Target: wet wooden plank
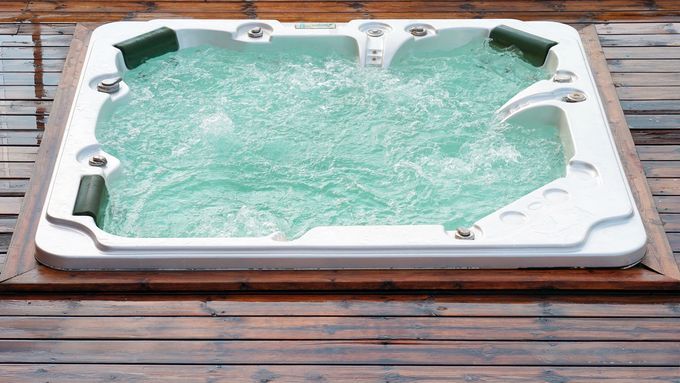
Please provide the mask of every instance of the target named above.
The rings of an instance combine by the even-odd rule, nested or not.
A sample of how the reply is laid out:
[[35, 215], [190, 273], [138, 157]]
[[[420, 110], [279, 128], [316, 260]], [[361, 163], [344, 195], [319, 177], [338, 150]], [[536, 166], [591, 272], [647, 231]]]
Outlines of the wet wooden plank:
[[[4, 218], [0, 218], [0, 234], [10, 234], [13, 232], [16, 222], [16, 217], [6, 218], [8, 217], [2, 217]], [[3, 261], [0, 265], [4, 263]]]
[[647, 22], [645, 23], [609, 23], [596, 25], [596, 28], [599, 35], [624, 34], [624, 35], [637, 34], [680, 34], [680, 23], [653, 23]]
[[642, 35], [630, 34], [628, 35], [603, 35], [600, 37], [600, 41], [603, 47], [610, 46], [623, 46], [632, 47], [649, 46], [676, 47], [680, 46], [680, 40], [674, 35], [670, 34]]
[[[0, 253], [6, 253], [11, 239], [11, 234], [0, 234]], [[7, 214], [3, 212], [4, 207], [4, 199], [6, 198], [0, 198], [0, 214]]]
[[[613, 291], [618, 290], [670, 290], [680, 288], [680, 282], [673, 278], [638, 267], [623, 270], [615, 269], [592, 269], [586, 270], [572, 269], [547, 272], [540, 269], [517, 270], [510, 272], [503, 270], [327, 270], [317, 271], [216, 271], [194, 272], [78, 272], [64, 273], [45, 267], [37, 266], [1, 283], [0, 290], [6, 292], [74, 292], [87, 291], [103, 293], [130, 291], [183, 292], [210, 291], [338, 291], [385, 291], [418, 290], [446, 291], [459, 290], [535, 290], [548, 289], [571, 290], [580, 289]], [[4, 271], [8, 270], [8, 264], [14, 259], [10, 250]], [[20, 223], [20, 216], [14, 236], [16, 237]], [[665, 232], [663, 239], [667, 242]]]
[[52, 100], [56, 92], [56, 86], [41, 86], [37, 87], [33, 86], [4, 86], [0, 88], [0, 101], [7, 100], [33, 100], [37, 101]]
[[664, 145], [675, 142], [679, 142], [680, 138], [680, 130], [674, 129], [661, 129], [657, 130], [632, 130], [632, 135], [636, 145]]
[[633, 333], [636, 341], [680, 341], [680, 327], [676, 318], [566, 318], [440, 317], [314, 317], [308, 316], [278, 317], [121, 317], [115, 319], [115, 327], [102, 326], [102, 321], [113, 321], [99, 317], [0, 317], [0, 339], [34, 339], [69, 340], [74, 339], [111, 340], [149, 339], [158, 340], [344, 340], [446, 340], [467, 341], [484, 340], [551, 341], [628, 341]]
[[496, 295], [404, 294], [353, 294], [308, 292], [303, 295], [282, 293], [275, 294], [189, 295], [135, 295], [131, 296], [106, 294], [84, 295], [75, 294], [46, 296], [37, 294], [16, 296], [6, 295], [0, 302], [0, 312], [4, 316], [113, 316], [117, 317], [132, 316], [199, 316], [221, 317], [226, 316], [260, 316], [413, 317], [531, 317], [580, 317], [589, 318], [673, 317], [680, 318], [680, 296], [660, 293], [649, 295], [599, 295], [588, 293], [573, 295], [542, 295], [532, 294]]
[[636, 148], [641, 161], [650, 160], [680, 160], [680, 145], [649, 146], [647, 145], [638, 145]]
[[[470, 2], [461, 0], [439, 1], [366, 1], [356, 5], [340, 1], [257, 1], [256, 8], [258, 12], [278, 12], [285, 11], [297, 13], [330, 12], [421, 12], [425, 10], [432, 12], [502, 11], [531, 13], [536, 12], [552, 12], [556, 10], [554, 4], [527, 0], [521, 0], [510, 3], [489, 1]], [[189, 10], [196, 4], [192, 1], [154, 2], [122, 1], [112, 2], [90, 1], [49, 1], [30, 1], [26, 10], [30, 12], [73, 13], [157, 12], [180, 12]], [[612, 11], [638, 11], [661, 10], [677, 11], [680, 7], [673, 0], [656, 0], [653, 8], [643, 3], [619, 0], [596, 0], [585, 2], [562, 2], [559, 7], [560, 12], [586, 12], [607, 10]], [[209, 12], [238, 12], [243, 10], [243, 4], [238, 2], [211, 2], [201, 3], [200, 11]]]
[[680, 233], [674, 232], [670, 232], [672, 233], [668, 233], [669, 242], [670, 242], [672, 249], [673, 247], [674, 252], [680, 252]]
[[2, 34], [13, 35], [18, 33], [20, 24], [14, 23], [0, 23], [0, 34]]
[[271, 364], [386, 365], [498, 365], [609, 366], [680, 366], [680, 342], [544, 342], [440, 341], [436, 342], [418, 341], [264, 341], [106, 341], [0, 340], [0, 363], [126, 363], [133, 359], [136, 363], [231, 364]]
[[51, 24], [45, 23], [23, 23], [19, 25], [17, 34], [33, 34], [37, 33], [41, 35], [73, 35], [75, 28], [75, 23], [55, 23]]
[[620, 87], [616, 89], [620, 100], [625, 101], [650, 100], [676, 100], [680, 101], [680, 87]]
[[55, 59], [53, 60], [38, 60], [18, 59], [16, 60], [0, 60], [0, 72], [34, 73], [35, 72], [61, 72], [64, 65], [64, 60]]
[[0, 115], [36, 115], [49, 114], [52, 103], [51, 101], [22, 101], [24, 100], [10, 101], [0, 100]]
[[255, 2], [250, 2], [239, 12], [226, 12], [214, 11], [210, 12], [192, 11], [191, 7], [183, 10], [159, 12], [104, 12], [96, 13], [74, 12], [67, 13], [43, 12], [25, 12], [18, 14], [0, 15], [0, 21], [58, 22], [94, 22], [99, 23], [126, 20], [146, 20], [162, 18], [228, 19], [246, 19], [250, 18], [275, 19], [284, 22], [313, 21], [326, 22], [346, 22], [351, 20], [364, 18], [383, 19], [397, 18], [406, 19], [467, 18], [520, 18], [527, 21], [536, 20], [553, 20], [568, 23], [583, 23], [604, 22], [618, 20], [652, 19], [656, 21], [680, 22], [680, 11], [660, 11], [656, 10], [644, 11], [560, 12], [537, 12], [480, 10], [476, 11], [442, 12], [430, 12], [426, 10], [415, 12], [403, 12], [399, 11], [387, 12], [325, 12], [321, 11], [311, 12], [265, 11], [257, 9]]
[[612, 73], [621, 72], [654, 73], [680, 72], [680, 60], [672, 59], [637, 59], [633, 60], [627, 59], [611, 59], [607, 62]]
[[[0, 215], [18, 215], [23, 199], [23, 197], [0, 197]], [[6, 251], [6, 246], [2, 246], [2, 251]]]
[[116, 365], [112, 364], [94, 365], [76, 364], [70, 365], [48, 364], [13, 364], [1, 366], [7, 383], [46, 382], [55, 383], [83, 382], [98, 383], [116, 381], [138, 383], [161, 382], [176, 383], [193, 383], [218, 382], [241, 383], [345, 382], [364, 383], [389, 383], [412, 382], [435, 383], [465, 383], [474, 382], [497, 383], [565, 382], [574, 383], [611, 382], [624, 383], [648, 383], [673, 382], [678, 374], [678, 367], [578, 367], [486, 366], [482, 368], [466, 366], [442, 366], [435, 368], [428, 366], [362, 366], [258, 365], [254, 366], [234, 365], [208, 365], [204, 366], [186, 365]]
[[34, 162], [37, 155], [38, 147], [30, 147], [8, 146], [0, 146], [0, 162]]
[[648, 178], [648, 182], [651, 190], [654, 195], [680, 195], [680, 178]]
[[32, 47], [36, 46], [47, 47], [68, 47], [72, 37], [68, 35], [20, 35], [0, 35], [0, 46], [5, 47]]
[[680, 59], [680, 47], [604, 47], [603, 50], [607, 59]]
[[30, 178], [33, 171], [34, 166], [34, 162], [0, 162], [0, 179], [13, 178]]
[[647, 177], [666, 177], [673, 178], [680, 177], [680, 161], [643, 161], [642, 163]]
[[[674, 100], [655, 100], [653, 101], [621, 101], [621, 106], [625, 112], [636, 114], [676, 114], [680, 113], [680, 103]], [[0, 111], [2, 107], [0, 103]]]
[[43, 59], [65, 59], [66, 55], [68, 51], [68, 47], [0, 47], [0, 59], [32, 59], [38, 55]]
[[676, 213], [674, 214], [680, 213], [680, 196], [655, 196], [654, 198], [657, 208], [660, 213]]
[[669, 232], [680, 232], [680, 214], [663, 214], [662, 213], [661, 218], [664, 224], [665, 229]]
[[[0, 197], [22, 197], [26, 193], [28, 181], [27, 179], [5, 179], [0, 181]], [[11, 226], [14, 227], [14, 222]]]
[[20, 115], [0, 115], [0, 130], [15, 130], [19, 131], [24, 130], [44, 130], [48, 117], [45, 113], [41, 115], [26, 116]]
[[[629, 115], [625, 117], [628, 124], [631, 129], [680, 129], [680, 115]], [[656, 150], [664, 150], [661, 148], [657, 148]], [[616, 90], [625, 89], [623, 88], [619, 88]], [[677, 91], [680, 91], [679, 87]]]
[[616, 86], [627, 86], [625, 87], [635, 86], [639, 87], [650, 86], [656, 87], [661, 86], [680, 86], [680, 73], [612, 73], [611, 76]]
[[6, 145], [7, 146], [35, 146], [40, 145], [44, 133], [38, 130], [34, 131], [24, 131], [4, 130], [0, 130], [0, 146]]
[[59, 72], [32, 72], [20, 73], [16, 72], [10, 73], [4, 73], [0, 72], [0, 83], [4, 86], [37, 86], [41, 85], [46, 86], [57, 86], [61, 75]]

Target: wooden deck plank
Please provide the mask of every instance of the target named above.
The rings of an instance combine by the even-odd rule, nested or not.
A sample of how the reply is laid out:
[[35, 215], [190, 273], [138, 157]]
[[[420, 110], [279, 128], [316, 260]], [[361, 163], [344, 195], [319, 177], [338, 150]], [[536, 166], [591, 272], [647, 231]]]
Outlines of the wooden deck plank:
[[64, 60], [55, 59], [53, 60], [40, 60], [40, 61], [25, 59], [13, 59], [11, 60], [0, 60], [0, 72], [7, 73], [15, 72], [16, 73], [33, 73], [38, 72], [43, 73], [52, 72], [57, 73], [62, 71], [64, 64]]
[[4, 86], [16, 85], [21, 86], [57, 86], [60, 78], [60, 72], [23, 72], [25, 73], [17, 72], [0, 72], [0, 84]]
[[[675, 100], [659, 100], [647, 101], [644, 100], [640, 101], [621, 101], [621, 106], [625, 112], [632, 114], [680, 114], [680, 103]], [[0, 110], [2, 110], [2, 105], [0, 105]]]
[[667, 232], [680, 232], [680, 214], [661, 214], [661, 218], [664, 224], [664, 226]]
[[611, 23], [601, 24], [596, 26], [599, 35], [621, 34], [625, 35], [636, 34], [680, 34], [680, 23], [648, 23]]
[[546, 11], [533, 12], [521, 11], [499, 11], [491, 9], [482, 10], [441, 12], [432, 12], [425, 10], [414, 12], [403, 12], [399, 11], [387, 12], [361, 12], [354, 10], [350, 12], [325, 12], [321, 10], [306, 12], [270, 11], [258, 9], [257, 2], [244, 2], [241, 11], [228, 12], [212, 11], [195, 11], [192, 6], [175, 12], [169, 11], [164, 12], [154, 11], [145, 12], [141, 11], [134, 12], [93, 12], [89, 13], [81, 12], [57, 13], [48, 11], [42, 12], [29, 11], [0, 13], [0, 22], [14, 21], [50, 23], [61, 22], [107, 22], [125, 20], [145, 20], [161, 18], [246, 19], [252, 18], [269, 19], [275, 19], [284, 22], [309, 21], [322, 21], [345, 22], [354, 19], [369, 18], [396, 19], [477, 18], [519, 18], [525, 20], [552, 20], [570, 23], [592, 23], [642, 19], [653, 20], [661, 22], [680, 22], [680, 11], [648, 10], [612, 11], [606, 10], [595, 12], [564, 11], [560, 12]]
[[635, 86], [639, 87], [650, 86], [656, 87], [661, 86], [680, 86], [680, 73], [612, 73], [611, 76], [616, 86], [622, 86], [626, 87]]
[[660, 213], [680, 213], [680, 196], [655, 196], [654, 198], [657, 208]]
[[39, 340], [0, 340], [0, 363], [125, 363], [131, 360], [144, 364], [168, 363], [181, 364], [270, 364], [347, 365], [470, 365], [595, 366], [680, 366], [680, 342], [643, 341], [625, 342], [549, 342], [541, 341], [529, 342], [507, 341], [367, 341], [363, 340], [339, 341], [330, 340], [316, 341], [194, 341], [173, 341], [121, 340], [117, 341]]
[[651, 190], [654, 195], [680, 195], [680, 178], [648, 178], [647, 180], [649, 184]]
[[[616, 89], [620, 100], [625, 101], [654, 100], [680, 100], [680, 87], [620, 87]], [[630, 119], [626, 118], [629, 122]]]
[[672, 59], [638, 59], [634, 60], [626, 59], [610, 59], [608, 61], [610, 72], [614, 73], [621, 72], [648, 73], [659, 73], [680, 72], [680, 60]]
[[185, 295], [117, 295], [113, 294], [81, 295], [55, 295], [47, 296], [38, 294], [14, 296], [6, 295], [0, 302], [0, 312], [4, 316], [39, 316], [68, 317], [91, 316], [117, 317], [164, 316], [207, 316], [211, 317], [272, 316], [433, 317], [566, 317], [591, 318], [656, 318], [669, 317], [680, 318], [680, 296], [666, 293], [638, 295], [600, 295], [589, 293], [577, 295], [546, 295], [528, 294], [498, 295], [388, 294], [360, 294], [316, 293], [296, 294], [281, 293], [275, 294]]
[[[680, 161], [680, 145], [637, 145], [636, 148], [641, 161], [652, 160], [671, 160]], [[680, 144], [680, 141], [677, 142]]]
[[630, 47], [652, 46], [659, 47], [676, 47], [680, 46], [680, 41], [678, 41], [677, 36], [672, 34], [644, 35], [630, 34], [632, 35], [602, 35], [600, 40], [603, 47], [607, 46]]
[[[626, 118], [628, 124], [631, 129], [680, 129], [680, 115], [628, 115]], [[658, 147], [654, 150], [663, 150], [663, 147]], [[663, 158], [669, 160], [678, 159], [676, 158]], [[622, 90], [626, 88], [618, 88]], [[680, 87], [676, 90], [680, 91]]]
[[42, 59], [65, 59], [66, 55], [68, 51], [68, 47], [4, 47], [0, 47], [0, 59], [32, 59], [36, 53], [36, 50], [42, 57]]
[[[120, 317], [115, 319], [96, 317], [31, 317], [0, 317], [0, 339], [103, 340], [129, 340], [133, 339], [158, 340], [279, 340], [426, 340], [485, 341], [507, 340], [522, 341], [628, 341], [633, 333], [636, 341], [680, 341], [680, 329], [677, 318], [561, 318], [453, 317], [320, 317], [306, 316], [284, 317], [280, 316], [238, 317]], [[116, 323], [113, 327], [103, 328], [102, 322]]]
[[624, 383], [655, 383], [676, 381], [679, 372], [677, 367], [629, 367], [625, 368], [609, 367], [552, 367], [506, 366], [502, 367], [486, 366], [482, 368], [466, 366], [449, 366], [434, 368], [430, 366], [362, 366], [256, 365], [252, 366], [234, 365], [213, 365], [199, 366], [112, 364], [89, 365], [79, 364], [66, 365], [52, 364], [16, 364], [2, 366], [5, 383], [23, 383], [30, 382], [71, 383], [80, 381], [94, 383], [117, 381], [136, 383], [161, 382], [172, 383], [193, 383], [218, 382], [241, 383], [270, 383], [329, 382], [382, 383], [388, 382], [457, 383], [479, 382], [492, 383], [564, 382], [575, 383], [609, 382]]
[[636, 145], [665, 145], [671, 142], [680, 142], [680, 130], [661, 129], [659, 130], [633, 130], [632, 133]]
[[[556, 10], [553, 4], [528, 0], [518, 0], [511, 2], [472, 2], [460, 0], [438, 1], [387, 1], [377, 2], [371, 1], [361, 2], [360, 6], [340, 1], [258, 1], [256, 5], [257, 12], [279, 12], [284, 11], [296, 13], [331, 12], [335, 13], [358, 12], [401, 12], [418, 13], [425, 9], [429, 12], [463, 12], [478, 11], [483, 12], [492, 7], [495, 12], [499, 11], [532, 13], [537, 12], [552, 12]], [[195, 1], [175, 1], [171, 2], [157, 1], [140, 2], [134, 1], [91, 1], [30, 1], [24, 11], [32, 12], [71, 13], [159, 12], [183, 12], [195, 5]], [[623, 11], [647, 11], [651, 9], [647, 4], [622, 0], [593, 0], [586, 2], [563, 2], [559, 8], [560, 12], [577, 12], [581, 13], [599, 11], [605, 8], [610, 12]], [[243, 3], [235, 1], [227, 2], [207, 2], [201, 5], [201, 12], [242, 12]], [[655, 0], [654, 11], [679, 11], [680, 7], [675, 0]]]
[[636, 46], [634, 47], [603, 47], [603, 51], [608, 59], [680, 59], [680, 47], [640, 47]]
[[0, 130], [22, 131], [31, 130], [44, 130], [47, 122], [48, 116], [44, 114], [42, 115], [27, 116], [19, 115], [0, 115]]

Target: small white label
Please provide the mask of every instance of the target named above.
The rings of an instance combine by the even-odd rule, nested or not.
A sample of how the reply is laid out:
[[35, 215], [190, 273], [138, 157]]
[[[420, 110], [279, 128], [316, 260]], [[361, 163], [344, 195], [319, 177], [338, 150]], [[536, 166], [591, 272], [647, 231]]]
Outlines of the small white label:
[[297, 23], [299, 24], [295, 24], [295, 28], [298, 29], [336, 29], [336, 24], [334, 23]]

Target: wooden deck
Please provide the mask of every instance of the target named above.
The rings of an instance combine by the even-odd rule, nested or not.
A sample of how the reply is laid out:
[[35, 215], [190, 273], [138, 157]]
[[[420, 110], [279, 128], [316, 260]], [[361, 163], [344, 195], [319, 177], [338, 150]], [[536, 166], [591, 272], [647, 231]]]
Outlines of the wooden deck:
[[[182, 293], [150, 295], [143, 292], [163, 282], [163, 277], [138, 275], [134, 293], [117, 293], [117, 279], [100, 273], [73, 288], [81, 291], [70, 293], [6, 293], [0, 297], [0, 382], [149, 382], [301, 382], [471, 382], [680, 382], [680, 296], [677, 291], [615, 292], [617, 280], [582, 278], [600, 291], [509, 291], [453, 293], [460, 286], [432, 280], [431, 291], [394, 291], [401, 286], [370, 284], [349, 278], [341, 288], [366, 289], [354, 292], [222, 292], [226, 289], [255, 288], [259, 280], [209, 285], [213, 292], [196, 293], [201, 277], [184, 281]], [[358, 18], [392, 18], [507, 17], [558, 20], [581, 27], [594, 22], [630, 129], [661, 219], [676, 259], [680, 262], [680, 1], [637, 1], [609, 0], [585, 1], [360, 1], [356, 2], [314, 1], [4, 1], [0, 7], [0, 78], [0, 252], [0, 269], [31, 174], [76, 22], [97, 22], [164, 17], [273, 18], [284, 21], [305, 20], [343, 21]], [[471, 276], [466, 288], [504, 288], [503, 280], [492, 286], [483, 286]], [[278, 290], [287, 288], [281, 279]], [[415, 272], [411, 280], [424, 277]], [[306, 288], [320, 288], [312, 282]]]

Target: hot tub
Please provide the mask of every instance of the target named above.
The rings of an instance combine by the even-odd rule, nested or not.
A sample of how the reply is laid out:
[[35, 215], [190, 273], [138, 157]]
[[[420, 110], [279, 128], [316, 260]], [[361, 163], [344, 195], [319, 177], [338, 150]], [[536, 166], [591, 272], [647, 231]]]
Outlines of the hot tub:
[[[68, 270], [438, 268], [624, 267], [638, 262], [645, 253], [646, 234], [623, 171], [579, 35], [573, 28], [559, 23], [506, 20], [357, 20], [346, 23], [287, 23], [246, 20], [156, 20], [145, 22], [117, 22], [98, 27], [93, 33], [36, 236], [36, 258], [50, 267]], [[148, 113], [155, 122], [140, 130], [135, 118], [125, 119], [131, 105], [138, 108], [129, 113]], [[475, 67], [486, 74], [458, 93], [458, 85]], [[202, 101], [182, 87], [198, 82], [212, 97]], [[486, 122], [467, 127], [466, 120], [482, 114], [475, 105], [487, 106]], [[303, 176], [284, 173], [310, 167], [304, 182], [285, 186]], [[197, 163], [179, 178], [172, 171], [188, 161]], [[279, 139], [279, 126], [292, 127], [296, 136]], [[439, 68], [451, 62], [447, 55], [455, 56], [459, 70]], [[191, 49], [214, 61], [192, 61]], [[191, 108], [191, 123], [175, 126], [188, 116], [180, 108]], [[474, 99], [488, 96], [503, 101], [497, 105]], [[269, 67], [279, 76], [268, 89]], [[487, 81], [498, 81], [508, 86], [497, 90]], [[142, 90], [145, 79], [160, 82]], [[269, 166], [254, 182], [248, 177]], [[495, 64], [497, 60], [522, 60], [512, 64]], [[201, 192], [189, 186], [198, 177]], [[361, 171], [376, 173], [375, 177], [362, 178]], [[221, 191], [215, 195], [206, 183]], [[291, 76], [279, 69], [292, 68]], [[245, 133], [233, 132], [246, 125]], [[485, 141], [491, 135], [501, 141]], [[252, 206], [263, 209], [253, 215]]]

